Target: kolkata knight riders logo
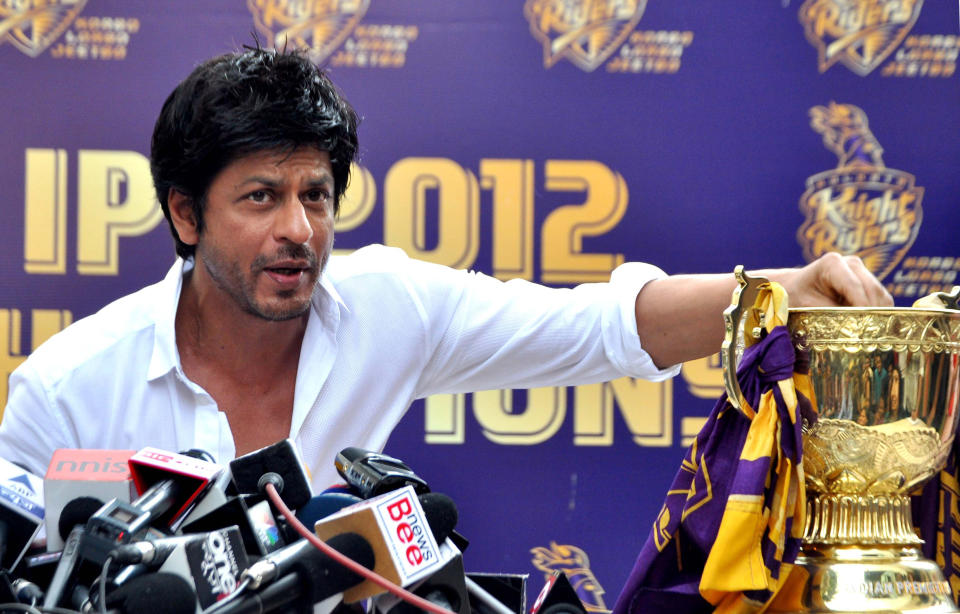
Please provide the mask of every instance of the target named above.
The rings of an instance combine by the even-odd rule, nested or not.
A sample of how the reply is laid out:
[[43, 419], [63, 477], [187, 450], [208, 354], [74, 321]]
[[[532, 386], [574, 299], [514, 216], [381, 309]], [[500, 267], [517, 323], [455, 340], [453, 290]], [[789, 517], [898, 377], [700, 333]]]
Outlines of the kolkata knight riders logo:
[[603, 598], [605, 592], [590, 568], [590, 562], [588, 556], [582, 549], [572, 545], [560, 544], [551, 541], [549, 548], [539, 546], [529, 550], [533, 556], [532, 563], [539, 570], [544, 572], [549, 577], [554, 571], [561, 571], [565, 574], [588, 612], [609, 612]]
[[646, 0], [527, 0], [524, 9], [525, 18], [529, 21], [532, 35], [544, 45], [544, 64], [546, 68], [553, 66], [560, 58], [566, 58], [583, 70], [589, 72], [597, 68], [623, 43], [639, 22], [646, 6]]
[[915, 176], [902, 171], [886, 167], [882, 159], [883, 149], [868, 127], [867, 115], [856, 106], [831, 102], [829, 106], [815, 106], [810, 111], [812, 128], [822, 135], [824, 145], [838, 156], [837, 168], [808, 177], [806, 190], [801, 198], [800, 207], [807, 217], [796, 235], [808, 262], [829, 251], [860, 256], [866, 266], [881, 280], [897, 266], [916, 239], [922, 219], [921, 202], [924, 190], [915, 186]]
[[66, 30], [83, 8], [87, 0], [0, 0], [0, 43], [9, 42], [28, 56], [36, 57], [44, 51]]
[[923, 0], [807, 0], [800, 6], [799, 17], [809, 42], [819, 50], [819, 72], [824, 72], [839, 61], [861, 77], [867, 75], [895, 50], [908, 34], [919, 16]]
[[338, 0], [323, 2], [291, 2], [287, 0], [247, 0], [248, 8], [252, 13], [257, 31], [267, 38], [266, 46], [281, 49], [286, 46], [307, 49], [315, 62], [322, 62], [351, 34], [368, 9], [370, 0]]

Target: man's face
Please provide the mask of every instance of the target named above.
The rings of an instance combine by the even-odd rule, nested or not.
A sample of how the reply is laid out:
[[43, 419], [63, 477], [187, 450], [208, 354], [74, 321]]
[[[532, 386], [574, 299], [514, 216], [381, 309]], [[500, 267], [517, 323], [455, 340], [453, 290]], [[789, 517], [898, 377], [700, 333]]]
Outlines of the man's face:
[[300, 148], [291, 152], [264, 151], [236, 159], [215, 177], [209, 188], [204, 209], [204, 230], [198, 239], [195, 259], [198, 272], [194, 276], [196, 283], [211, 282], [213, 291], [228, 297], [242, 310], [268, 320], [288, 320], [308, 312], [313, 288], [327, 261], [332, 248], [334, 232], [334, 181], [328, 152], [310, 148]]

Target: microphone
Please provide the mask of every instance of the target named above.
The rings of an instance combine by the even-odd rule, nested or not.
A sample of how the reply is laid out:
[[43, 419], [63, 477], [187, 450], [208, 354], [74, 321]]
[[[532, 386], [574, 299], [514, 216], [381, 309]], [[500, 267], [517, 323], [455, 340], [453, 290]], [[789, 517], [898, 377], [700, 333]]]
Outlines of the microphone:
[[[80, 574], [82, 565], [84, 561], [80, 551], [84, 530], [84, 526], [76, 525], [67, 535], [61, 555], [45, 594], [42, 608], [53, 608], [65, 605], [69, 600], [74, 588], [78, 583], [77, 578]], [[84, 578], [91, 577], [98, 569], [84, 569]]]
[[[110, 583], [104, 587], [109, 605], [112, 594], [124, 588], [137, 579], [156, 570], [165, 574], [169, 573], [181, 577], [189, 586], [195, 600], [206, 606], [227, 595], [236, 587], [235, 579], [247, 560], [243, 552], [239, 552], [236, 559], [218, 554], [236, 547], [239, 542], [239, 536], [234, 526], [205, 534], [198, 534], [161, 537], [119, 545], [108, 553], [112, 563], [125, 566], [106, 580]], [[86, 604], [76, 609], [98, 608], [100, 603], [100, 588], [96, 583], [88, 592]], [[214, 579], [221, 588], [211, 598], [214, 588], [204, 591]], [[194, 554], [191, 549], [199, 549], [200, 555]], [[219, 576], [228, 577], [225, 582]]]
[[142, 536], [151, 526], [173, 531], [177, 528], [178, 522], [197, 500], [214, 478], [222, 471], [222, 467], [214, 463], [182, 454], [166, 452], [147, 447], [132, 455], [128, 462], [134, 483], [140, 495], [133, 501], [126, 503], [116, 498], [112, 499], [91, 517], [86, 526], [87, 537], [83, 545], [83, 557], [100, 564], [104, 562], [107, 554], [115, 545], [129, 542]]
[[[439, 570], [408, 588], [413, 593], [436, 605], [460, 614], [470, 614], [471, 607], [461, 553], [457, 550], [449, 539], [440, 545], [440, 549], [448, 560]], [[418, 614], [422, 610], [390, 593], [386, 593], [373, 598], [373, 603], [377, 612], [381, 614]]]
[[[362, 577], [333, 560], [306, 540], [300, 540], [256, 562], [243, 572], [241, 579], [250, 581], [249, 588], [254, 590], [263, 588], [257, 592], [246, 595], [218, 611], [218, 614], [241, 614], [286, 611], [295, 603], [303, 603], [304, 607], [297, 611], [313, 612], [312, 605], [335, 596], [358, 584]], [[373, 568], [375, 563], [375, 554], [368, 541], [356, 533], [342, 533], [329, 539], [327, 543], [332, 547], [364, 567]]]
[[135, 502], [136, 506], [155, 515], [156, 519], [152, 524], [156, 526], [164, 523], [175, 529], [176, 520], [183, 517], [196, 502], [199, 496], [224, 469], [219, 465], [199, 456], [210, 457], [206, 452], [192, 450], [185, 453], [171, 453], [148, 447], [141, 450], [131, 457], [128, 464], [139, 496]]
[[[335, 464], [337, 471], [360, 496], [366, 499], [407, 486], [413, 487], [418, 494], [422, 496], [430, 492], [427, 482], [418, 476], [403, 462], [391, 456], [355, 447], [347, 447], [336, 455]], [[468, 547], [469, 541], [457, 532], [453, 530], [449, 535], [455, 546], [462, 552]]]
[[294, 514], [306, 527], [313, 527], [316, 522], [345, 508], [363, 501], [364, 500], [354, 495], [338, 491], [329, 491], [329, 490], [313, 497]]
[[[318, 537], [325, 540], [341, 533], [354, 532], [364, 537], [371, 545], [375, 555], [376, 565], [373, 571], [400, 586], [407, 586], [436, 572], [448, 561], [441, 553], [436, 539], [444, 540], [452, 528], [451, 521], [456, 522], [456, 509], [449, 497], [441, 495], [423, 499], [423, 506], [410, 485], [348, 507], [315, 523], [314, 530]], [[384, 592], [380, 586], [368, 580], [344, 592], [344, 600], [350, 603]]]
[[243, 542], [238, 527], [233, 526], [190, 537], [176, 545], [165, 558], [159, 568], [159, 572], [171, 573], [181, 577], [192, 587], [202, 610], [225, 598], [237, 589], [242, 571], [248, 567], [249, 561], [243, 547]]
[[196, 503], [185, 515], [181, 524], [181, 528], [209, 514], [224, 504], [233, 496], [238, 494], [231, 472], [228, 468], [224, 468], [211, 482], [208, 486], [202, 497], [198, 499]]
[[146, 611], [155, 614], [194, 614], [197, 607], [197, 598], [192, 588], [186, 580], [174, 574], [158, 572], [139, 576], [107, 595], [105, 606], [119, 611], [124, 614], [141, 614]]
[[569, 580], [563, 571], [557, 570], [549, 577], [530, 610], [530, 614], [586, 614], [586, 609]]
[[366, 499], [411, 485], [419, 495], [430, 491], [426, 482], [418, 476], [403, 462], [390, 456], [356, 447], [347, 447], [339, 452], [335, 459], [335, 466], [339, 474]]
[[[57, 523], [58, 535], [60, 542], [60, 549], [62, 549], [67, 536], [76, 525], [85, 525], [96, 512], [103, 507], [105, 501], [92, 497], [81, 496], [69, 501], [63, 506]], [[50, 531], [48, 528], [48, 546], [51, 538]]]
[[[63, 505], [57, 525], [62, 546], [60, 551], [50, 552], [27, 557], [24, 561], [21, 572], [29, 574], [35, 579], [44, 576], [43, 584], [49, 587], [43, 600], [46, 607], [56, 607], [62, 600], [67, 602], [78, 585], [78, 577], [82, 576], [85, 580], [92, 579], [99, 570], [84, 562], [82, 555], [82, 543], [84, 532], [84, 526], [92, 515], [104, 504], [97, 499], [92, 497], [77, 497]], [[53, 565], [53, 572], [48, 571]]]
[[43, 522], [44, 511], [43, 500], [43, 481], [38, 477], [5, 459], [0, 459], [0, 566], [4, 570], [13, 570], [29, 547]]
[[474, 614], [526, 614], [526, 586], [527, 574], [481, 573], [467, 573], [466, 578], [466, 585], [471, 598], [471, 608]]
[[[63, 549], [64, 539], [74, 524], [60, 525], [60, 519], [66, 504], [81, 497], [97, 500], [101, 503], [116, 498], [125, 502], [131, 501], [136, 495], [128, 464], [129, 459], [135, 452], [130, 450], [56, 449], [53, 454], [44, 477], [45, 522], [48, 552]], [[84, 524], [92, 514], [94, 510], [83, 520]]]
[[272, 445], [236, 458], [228, 463], [237, 489], [241, 494], [261, 494], [261, 479], [268, 474], [276, 474], [280, 479], [277, 489], [284, 503], [291, 509], [297, 509], [307, 503], [312, 496], [312, 492], [302, 459], [300, 457], [292, 440], [285, 439]]
[[17, 578], [12, 581], [11, 586], [15, 597], [18, 602], [34, 606], [42, 600], [44, 596], [42, 589], [34, 583], [21, 578]]
[[268, 501], [259, 495], [240, 495], [229, 498], [219, 506], [205, 515], [181, 526], [181, 532], [186, 533], [206, 532], [225, 526], [235, 525], [239, 528], [245, 550], [249, 553], [259, 557], [282, 548], [286, 544], [280, 533], [280, 528]]

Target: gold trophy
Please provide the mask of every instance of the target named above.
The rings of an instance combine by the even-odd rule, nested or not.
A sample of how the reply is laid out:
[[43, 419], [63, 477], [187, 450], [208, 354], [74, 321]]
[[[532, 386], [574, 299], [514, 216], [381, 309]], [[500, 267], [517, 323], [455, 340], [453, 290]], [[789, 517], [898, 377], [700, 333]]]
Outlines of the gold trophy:
[[[950, 294], [942, 293], [921, 299], [910, 308], [790, 308], [787, 325], [798, 357], [809, 360], [809, 374], [815, 398], [811, 400], [819, 416], [814, 424], [804, 424], [803, 463], [807, 495], [806, 519], [801, 550], [790, 575], [765, 612], [787, 613], [918, 612], [929, 613], [958, 612], [940, 567], [920, 554], [921, 541], [913, 527], [909, 497], [944, 466], [958, 426], [958, 389], [960, 385], [960, 315], [957, 304], [960, 286]], [[732, 406], [742, 410], [744, 401], [735, 373], [738, 347], [752, 343], [760, 329], [738, 332], [767, 279], [748, 277], [737, 267], [738, 286], [731, 307], [724, 312], [727, 330], [722, 353], [725, 387]]]

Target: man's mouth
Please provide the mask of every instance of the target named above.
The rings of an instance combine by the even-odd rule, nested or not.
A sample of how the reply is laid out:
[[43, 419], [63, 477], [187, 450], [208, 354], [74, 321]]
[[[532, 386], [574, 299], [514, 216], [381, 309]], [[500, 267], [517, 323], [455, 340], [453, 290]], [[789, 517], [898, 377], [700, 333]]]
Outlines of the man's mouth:
[[287, 276], [299, 274], [301, 272], [307, 270], [305, 267], [269, 267], [265, 270], [272, 272], [282, 275]]
[[268, 277], [281, 286], [288, 288], [299, 285], [303, 281], [308, 278], [311, 272], [316, 269], [308, 262], [291, 262], [279, 262], [263, 267], [263, 271]]

